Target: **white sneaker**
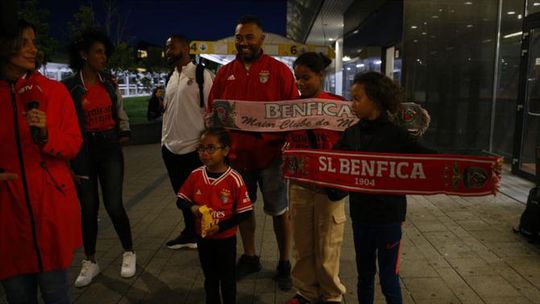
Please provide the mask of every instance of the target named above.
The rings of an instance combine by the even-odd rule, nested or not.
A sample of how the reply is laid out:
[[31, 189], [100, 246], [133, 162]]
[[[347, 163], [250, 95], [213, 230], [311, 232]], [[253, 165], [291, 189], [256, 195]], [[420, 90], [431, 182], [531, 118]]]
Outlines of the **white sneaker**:
[[74, 286], [80, 288], [80, 287], [84, 287], [88, 285], [92, 282], [92, 279], [100, 273], [100, 270], [99, 265], [88, 260], [83, 260], [82, 263], [82, 267], [80, 273], [76, 279]]
[[129, 252], [124, 252], [123, 256], [123, 260], [120, 275], [124, 278], [129, 278], [135, 275], [136, 269], [136, 255], [134, 252], [128, 251]]

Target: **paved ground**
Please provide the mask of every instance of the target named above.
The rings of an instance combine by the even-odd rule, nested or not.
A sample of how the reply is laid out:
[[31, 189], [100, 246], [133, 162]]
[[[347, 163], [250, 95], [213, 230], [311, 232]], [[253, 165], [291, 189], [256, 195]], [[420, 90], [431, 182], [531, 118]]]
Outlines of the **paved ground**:
[[[532, 245], [511, 231], [511, 227], [518, 219], [523, 210], [527, 192], [532, 185], [524, 180], [505, 174], [502, 194], [496, 197], [466, 198], [441, 195], [433, 196], [410, 196], [407, 222], [404, 227], [401, 273], [405, 303], [540, 303], [540, 246]], [[175, 199], [163, 166], [158, 145], [126, 147], [126, 176], [124, 192], [125, 201], [131, 221], [138, 261], [137, 275], [130, 279], [119, 278], [122, 248], [102, 207], [97, 257], [103, 272], [90, 287], [73, 290], [75, 303], [204, 303], [203, 278], [195, 250], [172, 251], [163, 245], [181, 230], [180, 213], [175, 206]], [[238, 303], [284, 303], [294, 292], [281, 292], [271, 279], [277, 262], [277, 253], [271, 218], [264, 215], [259, 204], [256, 209], [257, 223], [257, 244], [264, 270], [238, 283]], [[355, 287], [356, 275], [351, 226], [347, 223], [341, 261], [341, 277], [348, 290], [344, 303], [356, 303]], [[82, 252], [78, 251], [70, 271], [72, 281], [78, 273]], [[375, 303], [385, 303], [378, 289]]]

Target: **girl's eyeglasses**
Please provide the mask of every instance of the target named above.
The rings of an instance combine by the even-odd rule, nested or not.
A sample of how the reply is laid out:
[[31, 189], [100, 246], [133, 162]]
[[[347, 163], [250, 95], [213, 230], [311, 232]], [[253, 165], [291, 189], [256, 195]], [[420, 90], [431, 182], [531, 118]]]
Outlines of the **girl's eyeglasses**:
[[208, 146], [198, 146], [197, 148], [197, 152], [200, 153], [206, 152], [210, 154], [211, 154], [215, 153], [218, 149], [222, 149], [225, 147], [217, 146], [210, 145]]

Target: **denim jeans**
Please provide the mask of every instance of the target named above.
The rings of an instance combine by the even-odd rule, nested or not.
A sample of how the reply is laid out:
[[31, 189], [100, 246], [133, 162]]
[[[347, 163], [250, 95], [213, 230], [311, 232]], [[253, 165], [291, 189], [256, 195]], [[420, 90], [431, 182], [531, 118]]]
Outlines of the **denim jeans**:
[[118, 140], [114, 140], [97, 137], [91, 137], [89, 141], [89, 154], [90, 170], [89, 179], [82, 179], [77, 186], [78, 193], [81, 205], [83, 240], [86, 255], [90, 256], [95, 254], [98, 229], [98, 213], [99, 209], [98, 180], [101, 187], [104, 205], [123, 246], [124, 250], [132, 250], [132, 237], [129, 219], [125, 210], [122, 197], [124, 172], [124, 161], [121, 146]]
[[356, 255], [356, 260], [358, 276], [358, 281], [357, 290], [359, 303], [363, 303], [372, 304], [374, 300], [374, 280], [377, 269], [376, 262], [378, 262], [379, 278], [382, 291], [387, 303], [396, 304], [402, 304], [402, 298], [398, 273], [399, 267], [399, 258], [402, 232], [401, 227], [401, 223], [379, 224], [366, 224], [353, 222], [353, 233]]
[[[288, 211], [288, 186], [287, 182], [283, 177], [281, 170], [282, 161], [280, 157], [276, 157], [265, 169], [236, 169], [241, 175], [247, 188], [250, 200], [255, 203], [257, 199], [257, 183], [262, 194], [264, 207], [263, 208], [264, 212], [268, 215], [275, 217], [282, 215]], [[262, 150], [258, 153], [264, 153]]]
[[69, 292], [69, 286], [67, 278], [67, 270], [58, 270], [49, 272], [35, 274], [21, 275], [14, 276], [1, 281], [7, 297], [8, 303], [13, 304], [37, 304], [38, 302], [37, 298], [38, 288], [40, 289], [43, 300], [47, 304], [67, 304], [71, 303]]

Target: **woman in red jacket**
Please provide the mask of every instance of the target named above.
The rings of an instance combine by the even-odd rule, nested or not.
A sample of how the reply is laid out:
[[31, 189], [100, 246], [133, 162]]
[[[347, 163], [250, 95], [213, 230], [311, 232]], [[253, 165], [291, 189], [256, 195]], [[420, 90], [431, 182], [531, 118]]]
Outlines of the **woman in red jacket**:
[[[294, 287], [297, 291], [296, 295], [286, 303], [290, 304], [323, 303], [341, 303], [343, 295], [346, 291], [338, 276], [341, 246], [343, 239], [345, 216], [343, 196], [338, 196], [338, 191], [320, 188], [312, 185], [291, 181], [289, 185], [289, 201], [291, 225], [292, 229], [294, 262], [291, 274]], [[301, 94], [301, 98], [317, 98], [335, 100], [344, 100], [341, 96], [334, 95], [322, 90], [325, 69], [331, 63], [330, 59], [320, 53], [308, 52], [299, 56], [293, 64], [295, 77]], [[331, 149], [339, 139], [341, 132], [322, 129], [290, 131], [287, 136], [287, 148], [294, 148]]]
[[18, 35], [13, 39], [1, 39], [0, 46], [0, 118], [2, 124], [0, 131], [0, 167], [4, 173], [0, 181], [0, 281], [5, 291], [9, 303], [37, 303], [38, 287], [45, 303], [70, 303], [67, 270], [71, 263], [74, 250], [81, 246], [80, 211], [75, 188], [67, 162], [77, 154], [82, 141], [74, 107], [69, 94], [64, 86], [35, 72], [37, 50], [35, 44], [36, 36], [34, 27], [23, 20], [18, 22]]

